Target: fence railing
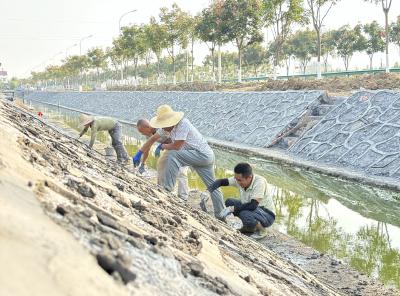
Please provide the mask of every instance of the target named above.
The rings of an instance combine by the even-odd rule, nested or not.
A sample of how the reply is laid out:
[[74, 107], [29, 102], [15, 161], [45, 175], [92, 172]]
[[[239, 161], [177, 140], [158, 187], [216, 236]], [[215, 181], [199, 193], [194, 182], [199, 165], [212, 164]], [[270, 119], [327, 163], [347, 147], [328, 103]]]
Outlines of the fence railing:
[[[350, 76], [357, 75], [372, 74], [385, 73], [385, 69], [372, 69], [370, 70], [357, 70], [349, 71], [331, 72], [327, 72], [321, 73], [322, 77], [331, 77]], [[314, 73], [310, 73], [306, 74], [284, 75], [277, 76], [277, 79], [281, 80], [285, 80], [295, 78], [316, 78], [318, 74]], [[257, 81], [261, 81], [271, 79], [274, 77], [272, 76], [260, 76], [256, 77], [245, 77], [241, 80], [245, 82]], [[400, 73], [400, 68], [390, 68], [389, 71], [391, 73]], [[236, 79], [225, 79], [221, 81], [226, 83], [238, 81]]]
[[0, 88], [0, 98], [6, 99], [12, 101], [13, 101], [15, 96], [15, 91], [13, 90], [1, 90]]

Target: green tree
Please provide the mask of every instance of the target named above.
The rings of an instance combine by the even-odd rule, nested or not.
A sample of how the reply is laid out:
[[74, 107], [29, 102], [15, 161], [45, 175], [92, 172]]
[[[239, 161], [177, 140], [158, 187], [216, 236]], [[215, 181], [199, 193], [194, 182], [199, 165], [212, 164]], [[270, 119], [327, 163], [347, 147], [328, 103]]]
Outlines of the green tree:
[[[235, 52], [221, 52], [221, 63], [223, 67], [222, 71], [225, 75], [227, 78], [232, 72], [233, 76], [238, 63], [238, 54]], [[211, 55], [207, 55], [204, 59], [202, 64], [206, 67], [212, 67], [213, 60], [212, 62], [213, 57]], [[214, 56], [214, 63], [216, 63], [218, 58]]]
[[297, 23], [303, 24], [307, 22], [307, 20], [304, 15], [303, 0], [264, 0], [264, 17], [267, 26], [271, 25], [274, 38], [273, 54], [274, 76], [276, 79], [276, 72], [277, 68], [283, 59], [282, 49], [285, 42], [290, 35], [293, 25]]
[[99, 80], [100, 70], [106, 68], [107, 65], [106, 60], [106, 56], [104, 52], [101, 48], [97, 47], [99, 48], [94, 48], [88, 51], [87, 55], [89, 62], [89, 68], [93, 68], [96, 69], [97, 77], [97, 81]]
[[346, 25], [337, 30], [333, 31], [332, 35], [335, 41], [335, 45], [337, 53], [343, 60], [345, 66], [346, 72], [348, 69], [351, 58], [355, 52], [365, 50], [365, 40], [361, 33], [361, 27], [362, 26], [358, 25], [353, 29]]
[[332, 31], [328, 31], [328, 32], [323, 33], [321, 39], [321, 53], [323, 56], [324, 68], [324, 72], [328, 72], [327, 71], [328, 60], [329, 56], [333, 56], [335, 53], [336, 48], [335, 47], [335, 41], [333, 37], [333, 33]]
[[380, 4], [384, 13], [385, 17], [385, 35], [386, 53], [386, 71], [388, 74], [389, 70], [389, 25], [388, 21], [390, 8], [391, 8], [392, 0], [365, 0], [363, 1], [374, 3], [377, 5], [379, 5]]
[[21, 81], [16, 77], [12, 77], [10, 81], [9, 82], [10, 89], [16, 89], [17, 87], [21, 85]]
[[290, 35], [283, 44], [278, 45], [278, 44], [277, 40], [274, 40], [269, 43], [267, 52], [268, 58], [272, 63], [274, 66], [274, 73], [275, 71], [275, 55], [278, 49], [276, 48], [281, 45], [280, 56], [280, 60], [285, 62], [286, 70], [286, 74], [289, 75], [290, 66], [292, 57], [291, 53], [291, 49], [290, 45], [288, 41], [290, 39]]
[[396, 22], [393, 22], [390, 27], [390, 41], [398, 46], [400, 51], [400, 16], [398, 16]]
[[164, 26], [166, 33], [167, 51], [172, 60], [173, 68], [173, 83], [176, 84], [176, 74], [175, 59], [176, 51], [175, 53], [176, 46], [180, 44], [184, 41], [184, 37], [187, 33], [187, 28], [185, 27], [187, 23], [187, 13], [181, 10], [175, 2], [172, 6], [171, 10], [165, 7], [161, 8], [160, 15], [161, 24]]
[[257, 70], [268, 62], [268, 58], [266, 50], [261, 44], [257, 43], [246, 48], [243, 53], [243, 64], [247, 67], [252, 67], [254, 72], [255, 77], [256, 76], [258, 75]]
[[370, 69], [372, 69], [373, 59], [374, 54], [378, 52], [383, 52], [385, 48], [385, 42], [383, 38], [383, 28], [375, 21], [371, 22], [373, 23], [363, 25], [363, 30], [366, 35], [367, 35], [366, 40], [366, 51], [369, 57], [370, 61]]
[[324, 20], [333, 6], [335, 4], [340, 0], [307, 0], [308, 10], [311, 16], [313, 26], [316, 33], [317, 51], [317, 76], [320, 80], [321, 76], [322, 78], [321, 73], [321, 31]]
[[167, 48], [167, 33], [166, 28], [158, 23], [154, 17], [151, 17], [150, 22], [144, 29], [147, 43], [149, 47], [156, 57], [157, 61], [157, 82], [159, 85], [160, 73], [160, 62], [161, 56], [163, 49]]
[[63, 79], [62, 74], [60, 70], [60, 66], [50, 65], [48, 67], [47, 66], [45, 71], [49, 74], [48, 75], [49, 79], [53, 80], [54, 84], [54, 86], [57, 85], [57, 80], [59, 79]]
[[221, 34], [219, 28], [219, 16], [216, 9], [215, 5], [211, 5], [211, 6], [202, 10], [199, 20], [195, 28], [198, 37], [202, 41], [206, 43], [211, 53], [212, 71], [213, 80], [215, 81], [215, 49], [217, 45], [220, 40], [220, 36]]
[[137, 78], [137, 68], [139, 59], [145, 55], [146, 49], [146, 42], [145, 33], [143, 27], [138, 25], [134, 25], [129, 27], [124, 27], [122, 31], [121, 42], [121, 46], [125, 55], [126, 59], [133, 61], [134, 65], [134, 74], [136, 80]]
[[316, 39], [316, 33], [309, 30], [303, 31], [297, 31], [288, 42], [290, 44], [291, 54], [293, 56], [299, 61], [302, 69], [304, 75], [306, 70], [307, 65], [311, 58], [317, 54], [317, 46], [315, 41]]
[[189, 31], [189, 36], [191, 44], [191, 48], [190, 53], [191, 51], [191, 58], [190, 62], [191, 66], [191, 82], [195, 81], [194, 80], [194, 43], [198, 38], [198, 34], [196, 29], [198, 24], [200, 21], [200, 17], [198, 14], [191, 19]]
[[[106, 59], [109, 59], [111, 64], [114, 68], [116, 73], [118, 74], [119, 66], [120, 65], [122, 64], [122, 56], [116, 46], [112, 46], [114, 47], [108, 47], [106, 50], [105, 55]], [[114, 77], [117, 78], [117, 76]]]
[[89, 64], [88, 58], [84, 56], [75, 55], [73, 56], [68, 56], [61, 68], [61, 70], [65, 76], [63, 77], [67, 77], [67, 81], [68, 89], [70, 86], [70, 79], [78, 78], [82, 77], [79, 75], [81, 74], [83, 70], [87, 69]]
[[124, 70], [126, 70], [127, 62], [127, 54], [126, 50], [123, 46], [123, 44], [122, 35], [119, 36], [113, 40], [112, 55], [112, 56], [115, 61], [119, 61], [120, 66], [121, 80], [123, 80], [124, 74]]
[[222, 7], [221, 16], [221, 29], [224, 33], [229, 41], [233, 41], [237, 47], [239, 60], [238, 65], [238, 82], [241, 82], [241, 67], [243, 50], [249, 46], [255, 43], [261, 42], [263, 39], [260, 29], [262, 24], [262, 4], [261, 0], [225, 0]]
[[181, 29], [180, 31], [179, 44], [181, 48], [185, 51], [186, 59], [185, 82], [189, 82], [189, 52], [188, 48], [189, 46], [189, 42], [193, 40], [194, 36], [195, 20], [191, 15], [185, 12], [182, 12], [179, 22], [179, 25]]
[[200, 40], [206, 43], [211, 54], [212, 70], [212, 75], [215, 82], [215, 66], [216, 62], [214, 56], [215, 58], [215, 50], [217, 45], [220, 45], [226, 42], [225, 37], [221, 29], [221, 25], [220, 6], [217, 5], [220, 3], [212, 3], [211, 5], [203, 10], [200, 15], [199, 20], [195, 28], [196, 33]]

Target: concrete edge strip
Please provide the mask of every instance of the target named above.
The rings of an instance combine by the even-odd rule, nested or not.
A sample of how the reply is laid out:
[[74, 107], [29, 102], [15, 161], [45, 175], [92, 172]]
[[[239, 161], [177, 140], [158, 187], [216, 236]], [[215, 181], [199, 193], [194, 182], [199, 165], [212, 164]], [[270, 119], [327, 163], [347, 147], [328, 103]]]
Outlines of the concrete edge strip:
[[[256, 148], [254, 147], [227, 141], [218, 140], [214, 138], [206, 137], [207, 141], [212, 147], [219, 148], [224, 150], [237, 152], [243, 155], [254, 156], [273, 161], [277, 163], [295, 166], [307, 170], [309, 170], [329, 176], [351, 181], [359, 182], [366, 185], [379, 187], [385, 189], [400, 192], [400, 181], [390, 178], [376, 176], [372, 177], [361, 172], [338, 166], [330, 166], [323, 164], [298, 158], [286, 153], [271, 149]], [[102, 115], [88, 112], [55, 104], [42, 102], [37, 100], [31, 100], [42, 104], [49, 105], [81, 113], [98, 116], [104, 116]], [[119, 122], [136, 127], [135, 123], [123, 120], [117, 119]], [[49, 125], [49, 124], [42, 121], [44, 124]], [[15, 106], [20, 109], [22, 108]]]

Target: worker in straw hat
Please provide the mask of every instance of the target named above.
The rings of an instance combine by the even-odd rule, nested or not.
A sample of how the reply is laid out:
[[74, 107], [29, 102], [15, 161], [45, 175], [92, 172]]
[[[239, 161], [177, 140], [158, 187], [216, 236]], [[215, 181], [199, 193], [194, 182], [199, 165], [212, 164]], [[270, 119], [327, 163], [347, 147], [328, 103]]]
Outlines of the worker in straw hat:
[[[172, 143], [169, 137], [169, 133], [160, 128], [156, 129], [150, 126], [150, 124], [148, 120], [144, 118], [138, 120], [136, 126], [138, 131], [147, 138], [147, 140], [133, 157], [133, 163], [135, 167], [139, 165], [139, 172], [144, 172], [144, 166], [149, 154], [150, 149], [154, 143], [158, 142], [161, 143]], [[186, 166], [180, 168], [177, 178], [178, 188], [177, 192], [179, 197], [185, 201], [187, 201], [189, 194], [188, 176], [187, 175], [188, 171], [188, 167]], [[157, 181], [158, 185], [163, 186], [165, 178], [165, 174], [168, 156], [168, 149], [161, 153], [159, 145], [155, 152], [155, 156], [158, 157], [157, 166]]]
[[88, 131], [89, 127], [91, 128], [91, 138], [89, 146], [91, 148], [93, 147], [96, 137], [98, 131], [108, 131], [112, 139], [112, 145], [116, 152], [117, 156], [117, 160], [122, 163], [125, 163], [129, 160], [127, 152], [124, 147], [122, 141], [122, 130], [121, 124], [117, 121], [111, 118], [105, 117], [97, 117], [89, 116], [84, 114], [80, 114], [79, 121], [80, 119], [80, 125], [84, 127], [80, 134], [78, 138], [79, 138]]
[[[164, 186], [168, 191], [172, 191], [174, 187], [180, 167], [188, 166], [192, 167], [199, 175], [207, 187], [211, 185], [215, 181], [215, 177], [213, 168], [215, 160], [214, 153], [206, 141], [200, 133], [191, 123], [187, 118], [184, 118], [184, 113], [173, 111], [169, 105], [160, 105], [157, 110], [157, 115], [150, 120], [150, 125], [154, 128], [161, 128], [168, 133], [172, 143], [160, 143], [156, 150], [168, 150], [168, 156], [165, 174]], [[223, 202], [223, 197], [220, 189], [216, 189], [211, 193], [211, 197], [213, 204], [215, 217], [220, 219], [220, 213], [224, 210], [225, 206]]]

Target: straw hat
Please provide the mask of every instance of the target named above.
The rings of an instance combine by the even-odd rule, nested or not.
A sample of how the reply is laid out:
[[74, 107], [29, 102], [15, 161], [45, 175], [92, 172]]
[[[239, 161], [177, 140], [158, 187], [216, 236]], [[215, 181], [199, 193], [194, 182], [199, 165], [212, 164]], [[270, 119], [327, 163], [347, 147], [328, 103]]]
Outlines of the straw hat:
[[94, 118], [91, 116], [86, 115], [84, 114], [80, 114], [79, 119], [80, 125], [83, 126], [84, 126], [91, 123], [92, 121], [93, 123]]
[[164, 128], [174, 126], [183, 118], [184, 114], [184, 112], [179, 112], [171, 110], [173, 109], [168, 105], [162, 105], [157, 108], [157, 113], [156, 111], [157, 116], [153, 117], [150, 121], [150, 125], [154, 128]]

